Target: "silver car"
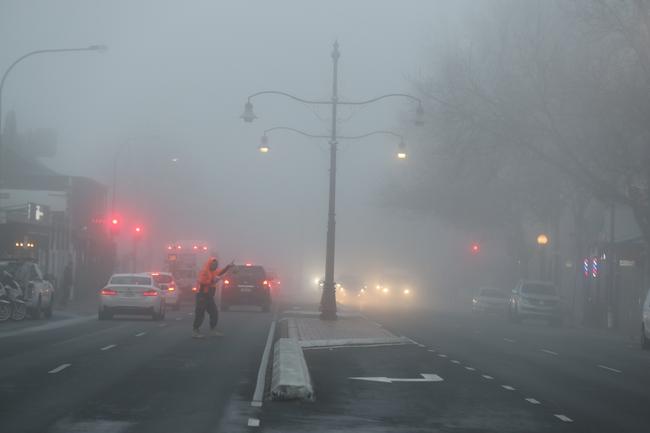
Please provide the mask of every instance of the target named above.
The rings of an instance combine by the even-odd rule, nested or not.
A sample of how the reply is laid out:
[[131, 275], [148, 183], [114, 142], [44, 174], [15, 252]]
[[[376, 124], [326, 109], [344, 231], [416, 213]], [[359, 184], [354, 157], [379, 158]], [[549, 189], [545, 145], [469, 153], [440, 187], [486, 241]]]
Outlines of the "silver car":
[[510, 321], [514, 323], [518, 323], [523, 319], [543, 319], [554, 325], [561, 325], [563, 320], [562, 314], [561, 303], [558, 291], [554, 284], [549, 282], [529, 280], [521, 280], [512, 292], [509, 303], [508, 310], [508, 316]]
[[111, 319], [116, 314], [141, 314], [150, 315], [155, 320], [164, 320], [166, 308], [164, 297], [161, 290], [153, 280], [152, 276], [148, 274], [115, 274], [110, 279], [108, 283], [100, 292], [98, 315], [99, 320]]
[[646, 350], [650, 350], [650, 291], [648, 291], [643, 306], [642, 318], [641, 331], [641, 343], [642, 349]]

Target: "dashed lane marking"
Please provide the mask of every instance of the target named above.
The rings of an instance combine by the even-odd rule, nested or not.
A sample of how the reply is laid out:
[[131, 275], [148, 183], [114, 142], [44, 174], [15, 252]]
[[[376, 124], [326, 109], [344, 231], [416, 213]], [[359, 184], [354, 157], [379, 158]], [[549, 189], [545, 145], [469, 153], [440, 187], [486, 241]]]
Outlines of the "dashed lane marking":
[[443, 358], [447, 358], [447, 355], [445, 354], [438, 354], [439, 357]]
[[482, 377], [488, 380], [492, 380], [495, 379], [491, 376], [483, 374]]
[[135, 334], [135, 337], [140, 337], [146, 335], [146, 332], [142, 332]]
[[475, 371], [475, 368], [468, 366], [466, 366], [465, 369], [469, 371]]
[[564, 422], [573, 422], [573, 420], [565, 415], [561, 414], [554, 414], [554, 416]]
[[623, 373], [621, 372], [623, 371], [614, 368], [603, 365], [596, 365], [600, 368], [609, 371], [619, 374]]
[[247, 425], [250, 427], [259, 427], [260, 423], [260, 420], [255, 418], [249, 418], [248, 421]]
[[558, 355], [558, 353], [547, 349], [540, 349], [540, 351], [551, 355], [556, 356]]
[[54, 374], [58, 373], [67, 368], [71, 366], [71, 364], [67, 363], [65, 364], [63, 364], [53, 369], [48, 372], [50, 374]]
[[507, 385], [501, 385], [502, 388], [509, 391], [514, 391], [515, 389], [514, 387]]
[[100, 350], [102, 351], [106, 351], [111, 349], [117, 346], [115, 345], [117, 344], [112, 344], [101, 348]]
[[167, 325], [163, 323], [162, 323], [157, 326], [161, 327], [165, 327]]
[[460, 364], [460, 361], [456, 360], [451, 360], [452, 363], [456, 364]]
[[532, 404], [536, 404], [534, 405], [542, 404], [539, 401], [534, 398], [525, 398], [526, 401]]
[[429, 352], [434, 353], [437, 351], [434, 349], [428, 349]]
[[508, 338], [503, 338], [504, 341], [511, 343], [515, 343], [516, 341], [516, 340]]

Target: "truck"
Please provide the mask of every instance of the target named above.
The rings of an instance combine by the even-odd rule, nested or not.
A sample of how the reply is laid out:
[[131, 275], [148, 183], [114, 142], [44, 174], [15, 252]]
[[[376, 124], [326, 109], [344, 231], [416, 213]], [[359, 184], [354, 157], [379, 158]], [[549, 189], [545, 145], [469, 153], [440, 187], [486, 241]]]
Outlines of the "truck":
[[198, 240], [181, 240], [170, 242], [166, 247], [166, 253], [164, 263], [164, 269], [173, 275], [177, 285], [181, 299], [189, 299], [197, 290], [196, 282], [201, 267], [210, 256], [210, 249], [207, 242]]

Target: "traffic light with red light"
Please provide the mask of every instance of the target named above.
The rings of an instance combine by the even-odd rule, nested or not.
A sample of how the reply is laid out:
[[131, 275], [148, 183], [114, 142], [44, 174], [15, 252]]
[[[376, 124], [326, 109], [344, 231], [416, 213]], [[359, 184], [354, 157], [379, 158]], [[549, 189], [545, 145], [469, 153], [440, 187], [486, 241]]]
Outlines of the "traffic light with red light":
[[471, 252], [473, 255], [477, 255], [480, 251], [480, 244], [475, 242], [471, 246]]
[[134, 235], [137, 237], [141, 236], [143, 232], [143, 230], [141, 226], [136, 226], [134, 229]]
[[117, 217], [112, 217], [109, 222], [109, 230], [111, 235], [114, 236], [119, 235], [121, 227], [121, 222], [119, 218]]

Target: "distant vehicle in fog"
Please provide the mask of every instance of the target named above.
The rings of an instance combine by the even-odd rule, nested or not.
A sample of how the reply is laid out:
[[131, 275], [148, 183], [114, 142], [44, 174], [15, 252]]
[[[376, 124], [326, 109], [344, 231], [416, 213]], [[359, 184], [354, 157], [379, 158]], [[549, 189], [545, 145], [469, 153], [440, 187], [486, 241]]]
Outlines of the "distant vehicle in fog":
[[517, 323], [524, 319], [541, 319], [546, 320], [551, 324], [559, 326], [563, 321], [560, 297], [557, 289], [554, 284], [549, 282], [529, 280], [521, 280], [511, 294], [508, 309], [508, 315], [510, 322]]
[[200, 266], [207, 260], [210, 255], [209, 248], [205, 241], [195, 240], [181, 240], [170, 243], [166, 248], [166, 252], [164, 269], [172, 274], [177, 284], [177, 290], [181, 299], [186, 299], [191, 297], [197, 290], [196, 283]]
[[643, 306], [642, 318], [641, 331], [641, 345], [644, 350], [650, 350], [650, 289], [646, 296]]
[[509, 297], [508, 293], [504, 290], [493, 288], [488, 288], [484, 287], [479, 289], [476, 295], [472, 300], [472, 312], [484, 312], [505, 313], [508, 307]]
[[179, 310], [181, 302], [178, 286], [172, 274], [168, 272], [151, 272], [150, 275], [152, 276], [155, 283], [161, 290], [163, 296], [164, 296], [166, 305], [170, 306], [175, 311]]
[[235, 265], [222, 277], [221, 292], [221, 310], [226, 311], [233, 305], [256, 305], [262, 308], [263, 311], [269, 311], [272, 302], [271, 285], [269, 281], [265, 270], [262, 266], [249, 264], [243, 265]]

